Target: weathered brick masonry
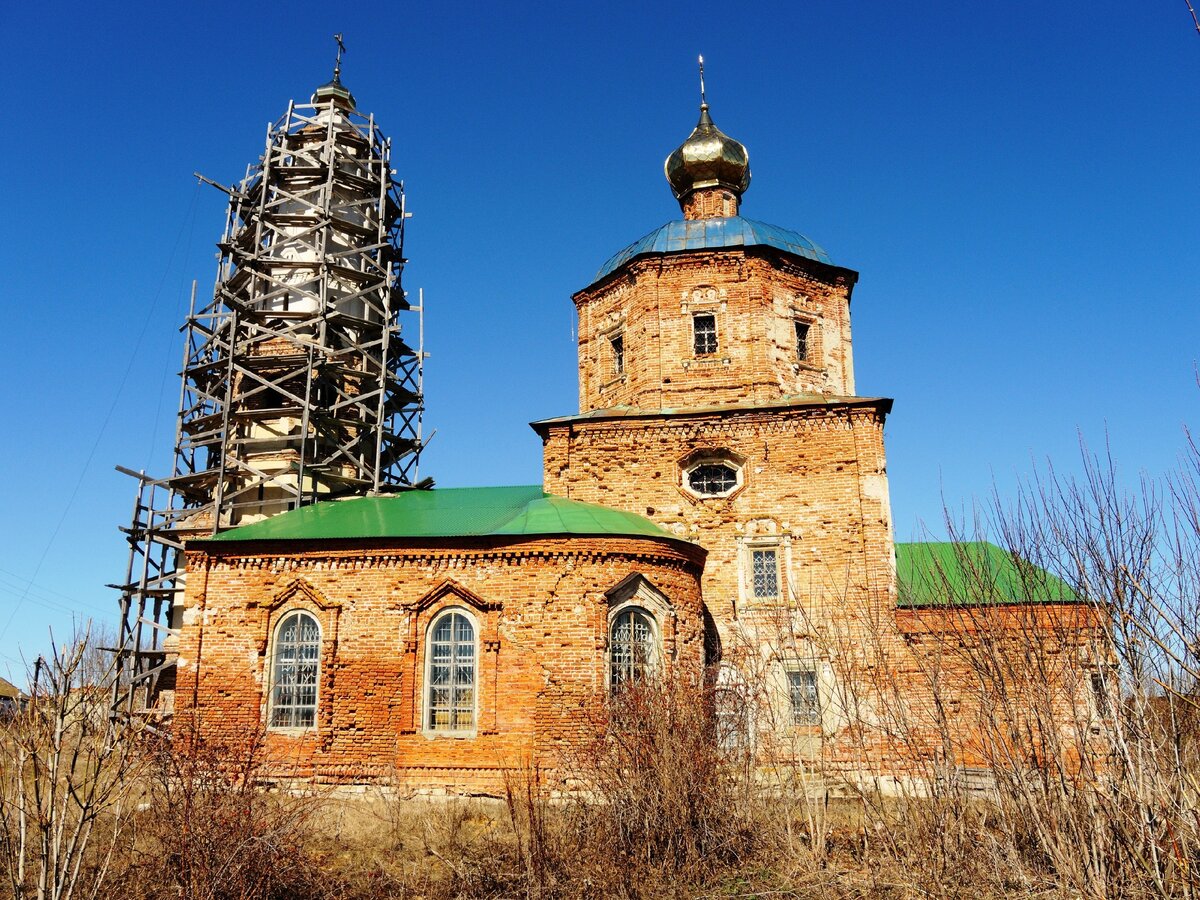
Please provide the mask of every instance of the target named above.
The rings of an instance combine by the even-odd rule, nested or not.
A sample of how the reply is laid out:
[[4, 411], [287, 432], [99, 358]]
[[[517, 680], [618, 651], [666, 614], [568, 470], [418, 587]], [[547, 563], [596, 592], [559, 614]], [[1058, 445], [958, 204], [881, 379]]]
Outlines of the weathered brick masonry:
[[[187, 623], [181, 639], [177, 703], [181, 714], [197, 716], [206, 735], [234, 739], [263, 727], [269, 687], [271, 639], [282, 616], [297, 609], [309, 611], [322, 626], [316, 727], [267, 731], [277, 773], [346, 781], [395, 778], [422, 788], [446, 787], [461, 791], [497, 791], [502, 768], [522, 765], [534, 755], [547, 766], [594, 722], [586, 717], [606, 690], [605, 652], [609, 607], [632, 578], [645, 580], [668, 604], [661, 637], [665, 667], [698, 675], [704, 663], [704, 630], [699, 579], [705, 553], [701, 548], [672, 540], [575, 538], [505, 541], [474, 539], [428, 543], [366, 542], [349, 545], [193, 544], [188, 556]], [[453, 606], [471, 611], [480, 622], [477, 720], [473, 733], [444, 736], [422, 727], [428, 625], [438, 613]]]
[[[838, 404], [782, 405], [752, 409], [731, 408], [673, 414], [621, 415], [536, 424], [544, 440], [544, 484], [551, 493], [641, 514], [684, 539], [696, 541], [709, 551], [704, 578], [705, 602], [724, 635], [731, 623], [767, 607], [773, 611], [785, 597], [815, 613], [824, 608], [885, 610], [894, 606], [894, 571], [882, 435], [888, 401], [858, 400]], [[701, 497], [682, 487], [681, 474], [692, 460], [709, 457], [737, 461], [742, 467], [744, 483], [728, 497]], [[780, 548], [780, 596], [759, 600], [747, 590], [745, 548], [759, 542]]]

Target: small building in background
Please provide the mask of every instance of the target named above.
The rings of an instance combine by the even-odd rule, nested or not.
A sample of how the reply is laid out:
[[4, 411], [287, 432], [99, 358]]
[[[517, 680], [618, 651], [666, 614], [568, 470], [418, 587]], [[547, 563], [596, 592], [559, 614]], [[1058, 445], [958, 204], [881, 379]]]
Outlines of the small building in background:
[[24, 709], [28, 702], [28, 696], [17, 687], [7, 680], [0, 678], [0, 721], [7, 719]]

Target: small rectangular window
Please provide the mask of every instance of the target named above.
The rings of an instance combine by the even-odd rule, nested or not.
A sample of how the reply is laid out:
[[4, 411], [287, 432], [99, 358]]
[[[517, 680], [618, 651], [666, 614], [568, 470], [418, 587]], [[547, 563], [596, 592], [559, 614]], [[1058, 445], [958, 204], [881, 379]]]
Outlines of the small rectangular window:
[[775, 549], [752, 549], [751, 554], [751, 559], [753, 594], [756, 599], [770, 599], [779, 597], [779, 581], [777, 553]]
[[614, 375], [623, 375], [625, 371], [625, 361], [623, 335], [616, 335], [610, 339], [611, 344], [613, 371]]
[[718, 343], [715, 316], [711, 314], [698, 314], [693, 317], [694, 345], [694, 351], [697, 356], [717, 353]]
[[1095, 711], [1099, 716], [1103, 717], [1109, 715], [1109, 703], [1107, 689], [1107, 682], [1105, 676], [1102, 672], [1092, 672], [1090, 675], [1090, 683]]
[[821, 713], [817, 673], [811, 669], [788, 671], [790, 704], [793, 725], [819, 725], [821, 721]]
[[809, 341], [810, 324], [803, 322], [797, 320], [794, 324], [795, 328], [795, 341], [797, 360], [800, 362], [808, 362], [810, 350]]

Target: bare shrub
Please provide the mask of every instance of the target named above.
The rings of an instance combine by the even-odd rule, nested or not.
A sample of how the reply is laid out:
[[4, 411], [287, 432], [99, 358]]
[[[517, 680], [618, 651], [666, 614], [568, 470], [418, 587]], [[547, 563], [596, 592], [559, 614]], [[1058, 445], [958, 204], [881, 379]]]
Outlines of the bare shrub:
[[[969, 527], [951, 523], [956, 555], [936, 585], [942, 600], [915, 617], [920, 625], [905, 632], [880, 620], [866, 640], [830, 632], [829, 654], [854, 701], [846, 705], [846, 735], [857, 739], [864, 760], [881, 747], [907, 779], [891, 784], [890, 798], [861, 780], [858, 793], [868, 816], [880, 823], [872, 850], [880, 857], [912, 871], [906, 882], [931, 895], [959, 894], [986, 885], [990, 892], [1041, 891], [1096, 898], [1196, 897], [1200, 882], [1196, 640], [1200, 615], [1200, 457], [1193, 444], [1181, 469], [1159, 482], [1144, 477], [1132, 490], [1122, 487], [1111, 460], [1087, 456], [1082, 478], [1064, 478], [1050, 469], [1026, 486], [1011, 505], [998, 501]], [[971, 548], [988, 536], [1005, 549], [1009, 565], [1001, 572]]]
[[509, 817], [509, 823], [521, 864], [528, 897], [553, 896], [554, 889], [563, 879], [562, 867], [567, 857], [576, 855], [565, 851], [550, 802], [549, 792], [541, 769], [536, 763], [527, 760], [524, 764], [514, 769], [507, 769], [505, 776], [505, 804]]
[[108, 715], [107, 669], [95, 663], [96, 655], [86, 631], [62, 646], [55, 644], [50, 657], [37, 659], [30, 677], [29, 699], [24, 709], [14, 712], [0, 724], [0, 860], [14, 897], [54, 900], [97, 896], [105, 884], [113, 855], [129, 823], [135, 776], [140, 766], [138, 730], [133, 724], [114, 722]]
[[160, 744], [153, 756], [154, 766], [148, 789], [148, 806], [143, 817], [141, 840], [143, 853], [136, 862], [137, 878], [152, 886], [147, 897], [185, 897], [197, 900], [259, 900], [319, 898], [327, 896], [328, 885], [321, 872], [322, 855], [314, 850], [312, 820], [319, 807], [319, 794], [268, 790], [263, 778], [266, 759], [261, 730], [234, 742], [204, 738], [198, 729], [177, 721], [172, 742]]
[[611, 694], [606, 705], [607, 717], [596, 738], [569, 762], [577, 787], [569, 808], [570, 827], [592, 859], [598, 877], [619, 896], [640, 896], [649, 883], [697, 882], [721, 868], [735, 865], [752, 851], [756, 838], [747, 784], [718, 740], [711, 684], [707, 679], [665, 675], [630, 681]]

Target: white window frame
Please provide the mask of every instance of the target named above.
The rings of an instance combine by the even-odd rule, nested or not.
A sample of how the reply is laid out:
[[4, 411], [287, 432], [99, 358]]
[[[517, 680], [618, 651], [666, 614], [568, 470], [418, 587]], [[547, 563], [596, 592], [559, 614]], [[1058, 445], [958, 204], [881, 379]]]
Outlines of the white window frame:
[[[690, 495], [699, 499], [719, 499], [729, 497], [744, 486], [744, 467], [735, 460], [725, 456], [715, 455], [699, 457], [690, 461], [681, 471], [681, 482], [683, 490]], [[701, 467], [709, 465], [720, 465], [728, 467], [734, 471], [735, 477], [733, 486], [724, 491], [713, 493], [703, 493], [692, 487], [690, 479], [692, 473]]]
[[[266, 714], [267, 728], [272, 731], [299, 732], [314, 730], [317, 726], [320, 698], [321, 658], [323, 647], [323, 631], [320, 620], [311, 610], [303, 608], [291, 608], [281, 614], [273, 631], [268, 662], [269, 669]], [[280, 681], [280, 666], [283, 661], [279, 657], [281, 646], [281, 633], [284, 627], [293, 618], [308, 618], [316, 626], [317, 636], [315, 642], [295, 641], [296, 646], [313, 643], [316, 647], [315, 670], [313, 682], [313, 698], [311, 703], [291, 703], [282, 705], [277, 702], [276, 692], [282, 688]], [[295, 710], [312, 710], [312, 723], [295, 724]], [[275, 723], [276, 713], [281, 707], [292, 711], [291, 721], [280, 724]]]
[[[783, 584], [781, 560], [781, 545], [777, 543], [768, 544], [759, 542], [747, 546], [746, 553], [748, 566], [747, 581], [749, 592], [749, 599], [758, 602], [779, 600], [783, 595]], [[774, 588], [773, 592], [760, 594], [758, 590], [756, 556], [770, 554], [772, 562]]]
[[[422, 733], [429, 737], [472, 737], [477, 734], [480, 708], [480, 655], [481, 635], [479, 619], [466, 607], [455, 605], [440, 609], [430, 620], [424, 632], [424, 656], [421, 713]], [[433, 666], [433, 633], [442, 620], [456, 614], [465, 618], [472, 628], [472, 701], [470, 726], [461, 727], [436, 727], [432, 720], [433, 709], [432, 694], [434, 687], [432, 682]], [[452, 704], [454, 687], [453, 679], [449, 686]], [[453, 670], [454, 659], [452, 655], [450, 663]]]
[[612, 630], [621, 613], [632, 610], [641, 612], [649, 618], [651, 626], [652, 646], [651, 658], [647, 667], [647, 674], [652, 675], [661, 670], [666, 651], [664, 644], [666, 623], [676, 615], [671, 603], [643, 574], [634, 572], [606, 592], [608, 610], [605, 625], [603, 662], [604, 666], [604, 682], [609, 690], [613, 690], [612, 675]]
[[[788, 534], [766, 534], [738, 539], [739, 561], [739, 596], [743, 604], [766, 604], [782, 602], [790, 594], [791, 538]], [[776, 585], [777, 593], [773, 596], [757, 597], [754, 587], [754, 552], [767, 550], [774, 551], [776, 566]]]

